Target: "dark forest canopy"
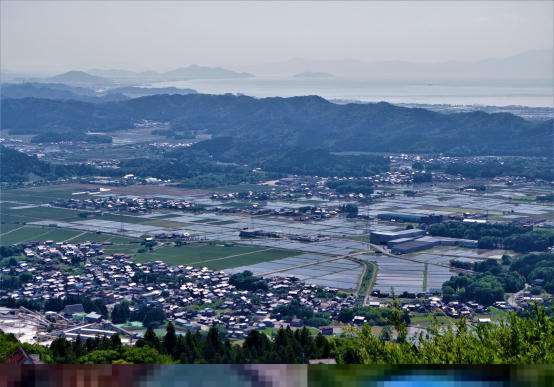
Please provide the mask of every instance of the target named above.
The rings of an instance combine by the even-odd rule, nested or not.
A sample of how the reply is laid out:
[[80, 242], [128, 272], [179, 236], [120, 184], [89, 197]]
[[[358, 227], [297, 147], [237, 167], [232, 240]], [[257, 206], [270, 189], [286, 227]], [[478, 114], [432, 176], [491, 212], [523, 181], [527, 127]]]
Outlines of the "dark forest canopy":
[[63, 165], [50, 163], [39, 159], [35, 156], [30, 156], [24, 153], [0, 145], [0, 163], [1, 167], [0, 182], [20, 182], [28, 180], [31, 178], [54, 180], [63, 177], [90, 175], [98, 173], [98, 170], [90, 166], [79, 164], [71, 164]]
[[284, 148], [322, 148], [331, 151], [402, 152], [441, 152], [460, 155], [494, 154], [499, 155], [550, 155], [553, 138], [553, 121], [538, 122], [528, 121], [512, 114], [475, 112], [443, 114], [423, 109], [404, 108], [385, 103], [337, 105], [316, 96], [255, 99], [247, 96], [190, 94], [186, 95], [158, 95], [122, 101], [96, 104], [74, 101], [58, 101], [30, 98], [2, 100], [2, 129], [18, 133], [54, 130], [69, 130], [84, 131], [92, 129], [105, 131], [130, 128], [138, 121], [144, 119], [166, 122], [184, 129], [207, 131], [215, 137], [228, 136], [238, 140]]

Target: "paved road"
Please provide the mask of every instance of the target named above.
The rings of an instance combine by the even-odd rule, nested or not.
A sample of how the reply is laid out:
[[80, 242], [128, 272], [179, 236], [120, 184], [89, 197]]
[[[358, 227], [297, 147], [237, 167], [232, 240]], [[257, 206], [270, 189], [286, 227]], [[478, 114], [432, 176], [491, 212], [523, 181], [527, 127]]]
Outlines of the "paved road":
[[529, 285], [530, 284], [525, 284], [524, 288], [521, 290], [517, 292], [510, 295], [507, 300], [508, 304], [514, 308], [519, 308], [519, 306], [516, 300], [522, 293], [528, 289]]

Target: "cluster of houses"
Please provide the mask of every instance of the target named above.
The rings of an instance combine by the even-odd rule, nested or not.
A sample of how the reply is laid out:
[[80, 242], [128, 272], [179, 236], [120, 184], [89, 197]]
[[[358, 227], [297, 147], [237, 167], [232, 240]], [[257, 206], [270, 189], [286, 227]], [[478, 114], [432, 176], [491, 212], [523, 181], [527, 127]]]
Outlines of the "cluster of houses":
[[[129, 303], [131, 312], [144, 308], [162, 309], [166, 319], [172, 320], [179, 330], [204, 330], [214, 324], [221, 324], [232, 338], [244, 338], [251, 329], [262, 329], [289, 325], [299, 327], [305, 323], [299, 320], [284, 321], [273, 312], [278, 306], [287, 304], [296, 299], [303, 305], [311, 307], [315, 311], [337, 316], [342, 308], [351, 307], [357, 302], [354, 297], [341, 294], [332, 289], [325, 289], [325, 297], [319, 297], [322, 289], [290, 278], [272, 278], [268, 280], [268, 291], [256, 292], [238, 289], [230, 283], [230, 274], [187, 266], [170, 266], [160, 261], [141, 263], [134, 262], [130, 256], [122, 254], [105, 255], [99, 243], [33, 242], [25, 245], [26, 260], [18, 260], [16, 266], [3, 268], [2, 273], [16, 276], [25, 273], [31, 273], [31, 280], [22, 282], [19, 288], [0, 289], [0, 302], [9, 299], [14, 301], [64, 299], [71, 295], [85, 297], [91, 300], [102, 300], [109, 310], [126, 299]], [[81, 332], [76, 328], [84, 324], [109, 324], [105, 317], [94, 311], [88, 311], [80, 304], [70, 304], [58, 313], [45, 312], [44, 316], [51, 319], [60, 317], [75, 322], [68, 333]], [[107, 328], [87, 326], [84, 332], [95, 332], [114, 331], [115, 327]]]
[[[230, 208], [214, 206], [209, 208], [203, 208], [191, 201], [174, 199], [146, 198], [141, 197], [117, 196], [103, 196], [84, 199], [70, 199], [54, 201], [50, 203], [53, 206], [86, 211], [98, 214], [105, 212], [118, 212], [134, 214], [146, 214], [156, 210], [195, 211], [201, 208], [205, 211], [220, 213], [241, 213], [249, 215], [255, 215], [278, 216], [287, 217], [299, 221], [317, 220], [328, 219], [335, 216], [341, 212], [339, 206], [326, 208], [318, 206], [307, 205], [299, 208], [280, 207], [278, 208], [268, 208], [255, 204], [249, 207], [241, 208], [234, 207]], [[225, 194], [221, 196], [227, 196], [232, 194]], [[216, 200], [213, 194], [212, 199]]]
[[154, 210], [166, 209], [175, 210], [190, 210], [194, 208], [194, 203], [184, 200], [161, 199], [151, 198], [113, 196], [105, 196], [86, 199], [75, 199], [71, 198], [66, 200], [55, 201], [51, 203], [53, 206], [92, 211], [105, 211], [122, 212], [138, 214], [143, 214], [148, 213]]
[[[463, 317], [478, 322], [483, 322], [479, 320], [485, 315], [488, 314], [487, 307], [472, 301], [465, 302], [453, 301], [447, 302], [437, 295], [422, 294], [417, 295], [418, 298], [412, 302], [404, 303], [401, 308], [410, 313], [429, 314], [433, 313], [446, 315], [453, 318], [459, 318]], [[388, 305], [374, 298], [374, 300], [369, 302], [369, 306], [376, 307], [384, 307]], [[355, 316], [352, 323], [359, 326], [367, 321], [363, 316]], [[506, 302], [497, 302], [494, 306], [507, 310], [512, 309]], [[376, 297], [388, 296], [388, 293], [376, 291], [371, 294]], [[413, 298], [417, 296], [415, 294]]]
[[274, 216], [285, 217], [297, 221], [314, 221], [328, 219], [337, 216], [340, 212], [340, 206], [334, 206], [323, 207], [317, 206], [306, 206], [294, 208], [286, 207], [273, 208], [261, 207], [257, 205], [254, 205], [250, 208], [237, 209], [235, 208], [227, 212], [242, 213], [255, 216]]

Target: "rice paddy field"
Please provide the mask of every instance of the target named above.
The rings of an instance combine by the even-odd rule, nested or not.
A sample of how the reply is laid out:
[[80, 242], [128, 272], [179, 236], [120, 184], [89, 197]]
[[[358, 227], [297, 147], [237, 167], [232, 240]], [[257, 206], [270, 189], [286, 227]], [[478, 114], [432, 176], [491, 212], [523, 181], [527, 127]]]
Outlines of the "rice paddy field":
[[345, 290], [352, 290], [357, 288], [363, 269], [359, 263], [343, 258], [313, 254], [303, 254], [297, 256], [250, 265], [237, 267], [226, 271], [230, 273], [235, 273], [247, 270], [259, 275], [263, 275], [268, 277], [277, 276], [281, 276], [294, 277], [309, 283], [325, 287], [330, 287]]
[[[182, 264], [232, 272], [251, 270], [255, 274], [293, 276], [314, 284], [348, 290], [357, 289], [364, 265], [344, 257], [355, 253], [357, 258], [376, 265], [377, 270], [374, 288], [389, 292], [392, 288], [396, 293], [428, 291], [439, 288], [453, 273], [449, 267], [450, 259], [475, 260], [501, 257], [502, 251], [438, 247], [415, 254], [392, 256], [372, 254], [368, 251], [367, 237], [369, 230], [390, 231], [403, 229], [406, 225], [378, 221], [354, 220], [337, 217], [316, 221], [300, 222], [277, 216], [252, 216], [241, 213], [222, 214], [210, 212], [194, 213], [164, 210], [138, 215], [113, 213], [84, 218], [78, 214], [82, 211], [49, 206], [52, 201], [71, 197], [76, 198], [90, 197], [86, 190], [98, 190], [98, 186], [67, 184], [2, 191], [0, 197], [0, 245], [8, 245], [33, 240], [70, 241], [75, 242], [94, 241], [111, 243], [104, 248], [106, 253], [127, 253], [140, 262], [160, 260], [173, 265]], [[468, 194], [451, 188], [429, 187], [417, 197], [407, 197], [402, 194], [404, 188], [398, 188], [395, 197], [381, 199], [368, 205], [359, 205], [360, 213], [375, 217], [380, 213], [393, 211], [420, 214], [487, 213], [494, 219], [516, 219], [524, 217], [547, 219], [554, 219], [553, 207], [532, 200], [540, 191], [523, 188], [496, 188], [483, 194]], [[249, 203], [237, 201], [222, 202], [210, 199], [208, 192], [144, 185], [146, 186], [110, 187], [110, 192], [97, 192], [96, 196], [115, 194], [190, 200], [207, 207], [243, 207]], [[203, 243], [176, 247], [169, 243], [156, 246], [153, 251], [140, 252], [142, 236], [168, 232], [187, 233], [200, 239]], [[241, 240], [238, 234], [242, 228], [254, 228], [272, 232], [318, 237], [319, 241], [307, 243], [287, 238]], [[298, 208], [308, 204], [330, 206], [342, 203], [311, 198], [293, 202], [277, 200], [264, 203], [265, 208]]]
[[152, 251], [137, 253], [141, 245], [121, 245], [108, 246], [104, 249], [106, 253], [125, 253], [132, 254], [135, 260], [139, 262], [143, 262], [159, 260], [171, 265], [188, 265], [200, 267], [207, 267], [213, 270], [219, 270], [280, 259], [286, 257], [291, 257], [302, 253], [297, 251], [268, 248], [261, 248], [257, 246], [249, 246], [237, 244], [202, 244], [178, 246], [179, 247], [166, 245], [156, 248]]

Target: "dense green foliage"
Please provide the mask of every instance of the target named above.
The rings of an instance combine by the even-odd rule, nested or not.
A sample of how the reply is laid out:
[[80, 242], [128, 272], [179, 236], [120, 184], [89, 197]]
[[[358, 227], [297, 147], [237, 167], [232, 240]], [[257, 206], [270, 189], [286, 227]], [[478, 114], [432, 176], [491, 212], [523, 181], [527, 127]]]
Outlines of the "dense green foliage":
[[[341, 310], [338, 316], [338, 320], [344, 323], [351, 323], [354, 316], [360, 316], [365, 317], [366, 321], [369, 325], [375, 325], [382, 326], [390, 324], [390, 320], [395, 312], [396, 313], [399, 311], [392, 308], [366, 307], [356, 307], [354, 308], [345, 308]], [[410, 323], [410, 319], [409, 314], [405, 311], [401, 311], [399, 317], [401, 322], [407, 325]]]
[[298, 300], [294, 299], [289, 303], [285, 305], [279, 305], [273, 310], [272, 317], [291, 322], [294, 319], [300, 319], [305, 325], [309, 326], [318, 327], [328, 325], [330, 324], [330, 315], [323, 313], [314, 313], [313, 309], [310, 306], [301, 304]]
[[442, 290], [445, 301], [457, 300], [464, 301], [474, 301], [486, 305], [490, 305], [496, 301], [504, 301], [504, 289], [502, 284], [496, 276], [488, 274], [471, 275], [463, 274], [452, 277], [442, 285]]
[[97, 170], [89, 166], [72, 164], [63, 165], [53, 164], [40, 160], [36, 157], [27, 155], [21, 152], [1, 146], [0, 147], [0, 163], [2, 166], [2, 172], [0, 175], [0, 181], [5, 182], [18, 182], [25, 181], [30, 177], [45, 179], [56, 179], [61, 177], [72, 176], [93, 175]]
[[355, 332], [355, 337], [349, 340], [340, 341], [336, 356], [339, 362], [348, 363], [379, 364], [542, 364], [554, 362], [554, 319], [546, 314], [544, 310], [538, 309], [533, 312], [530, 318], [520, 317], [514, 314], [498, 324], [483, 324], [471, 328], [463, 318], [456, 326], [441, 329], [437, 326], [432, 328], [427, 336], [421, 333], [416, 346], [409, 340], [402, 339], [395, 341], [384, 340], [374, 335], [368, 325]]
[[342, 194], [349, 194], [349, 193], [369, 195], [373, 193], [373, 188], [372, 183], [366, 180], [362, 179], [344, 179], [340, 180], [334, 180], [328, 181], [326, 185], [330, 188], [334, 189], [337, 193]]
[[188, 332], [184, 335], [177, 335], [173, 326], [170, 322], [163, 337], [158, 337], [152, 329], [148, 329], [143, 338], [139, 339], [133, 347], [122, 345], [119, 337], [115, 335], [110, 338], [81, 339], [71, 342], [62, 337], [53, 341], [50, 348], [54, 361], [60, 363], [213, 363], [306, 363], [310, 358], [330, 357], [332, 348], [329, 340], [320, 335], [315, 337], [306, 329], [293, 331], [289, 329], [280, 329], [272, 340], [258, 330], [251, 331], [241, 346], [231, 344], [214, 325], [206, 334]]
[[341, 210], [345, 213], [347, 218], [353, 218], [357, 217], [358, 213], [359, 213], [359, 209], [357, 205], [353, 203], [347, 203], [341, 207]]
[[522, 253], [534, 251], [546, 251], [549, 247], [554, 245], [554, 232], [550, 230], [539, 230], [507, 224], [487, 224], [454, 222], [446, 222], [431, 225], [428, 230], [431, 235], [478, 240], [478, 244], [480, 248], [503, 248]]
[[128, 301], [122, 301], [114, 306], [114, 307], [111, 314], [111, 319], [114, 324], [119, 324], [124, 323], [128, 321], [131, 315], [131, 314]]
[[261, 277], [254, 276], [252, 272], [248, 271], [242, 271], [244, 272], [234, 274], [230, 277], [229, 282], [232, 285], [241, 290], [258, 291], [258, 290], [267, 291], [268, 289], [268, 281]]
[[554, 254], [550, 253], [546, 254], [530, 254], [522, 256], [513, 262], [510, 266], [511, 270], [515, 271], [525, 278], [528, 283], [531, 283], [538, 280], [543, 283], [544, 289], [549, 293], [554, 294]]
[[129, 314], [129, 319], [133, 321], [140, 321], [146, 327], [157, 327], [163, 324], [166, 318], [164, 310], [160, 307], [151, 307], [143, 305], [137, 309]]
[[[99, 298], [92, 299], [83, 295], [78, 295], [70, 294], [63, 298], [54, 298], [46, 300], [42, 299], [26, 299], [16, 300], [12, 298], [5, 298], [0, 301], [0, 306], [15, 308], [22, 306], [35, 311], [52, 311], [59, 312], [63, 310], [65, 306], [75, 304], [82, 304], [86, 313], [95, 312], [107, 318], [109, 314], [107, 308], [103, 299]], [[27, 282], [33, 279], [27, 276]], [[16, 278], [21, 281], [21, 275]]]
[[534, 283], [539, 289], [543, 288], [547, 292], [554, 293], [554, 254], [548, 253], [529, 254], [513, 259], [506, 256], [501, 262], [491, 259], [473, 263], [459, 262], [455, 261], [453, 266], [466, 269], [472, 269], [479, 273], [475, 275], [465, 274], [451, 277], [449, 281], [445, 282], [442, 287], [443, 296], [446, 301], [454, 300], [469, 301], [475, 301], [485, 305], [489, 305], [496, 301], [503, 301], [505, 292], [516, 292], [524, 288], [525, 283]]
[[43, 362], [50, 363], [53, 361], [49, 348], [39, 345], [35, 344], [23, 343], [19, 343], [16, 337], [12, 334], [8, 334], [4, 333], [0, 330], [0, 363], [4, 362], [11, 355], [20, 347], [24, 349], [26, 353], [31, 354], [38, 354], [40, 358]]
[[554, 170], [552, 167], [554, 161], [551, 156], [547, 158], [504, 158], [500, 159], [494, 158], [489, 158], [481, 160], [476, 160], [472, 159], [466, 160], [461, 159], [448, 161], [436, 160], [420, 165], [420, 168], [425, 168], [435, 171], [440, 171], [455, 175], [459, 174], [465, 177], [474, 178], [490, 178], [500, 176], [521, 176], [531, 178], [538, 178], [550, 181], [554, 181]]
[[388, 160], [382, 157], [365, 155], [336, 155], [324, 149], [307, 149], [293, 148], [284, 152], [276, 152], [274, 148], [269, 147], [264, 149], [267, 156], [260, 155], [255, 163], [265, 170], [275, 172], [303, 175], [330, 176], [371, 176], [388, 170]]
[[4, 258], [18, 255], [22, 254], [24, 249], [21, 245], [14, 245], [10, 246], [0, 246], [0, 258]]
[[[96, 104], [74, 101], [57, 101], [31, 98], [2, 100], [1, 128], [19, 132], [58, 130], [64, 129], [81, 130], [93, 129], [98, 130], [126, 129], [143, 119], [169, 123], [183, 129], [206, 130], [215, 136], [231, 136], [243, 142], [249, 141], [264, 148], [269, 144], [274, 148], [328, 149], [334, 151], [409, 152], [447, 152], [460, 155], [483, 154], [550, 155], [553, 134], [552, 121], [531, 122], [507, 113], [490, 114], [479, 112], [444, 114], [422, 109], [402, 108], [385, 103], [336, 105], [317, 96], [257, 99], [245, 96], [188, 94], [190, 95], [159, 95], [122, 101]], [[235, 152], [241, 152], [240, 148], [233, 147]]]

